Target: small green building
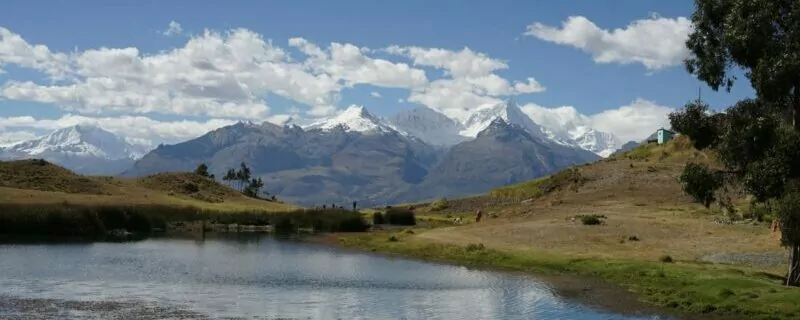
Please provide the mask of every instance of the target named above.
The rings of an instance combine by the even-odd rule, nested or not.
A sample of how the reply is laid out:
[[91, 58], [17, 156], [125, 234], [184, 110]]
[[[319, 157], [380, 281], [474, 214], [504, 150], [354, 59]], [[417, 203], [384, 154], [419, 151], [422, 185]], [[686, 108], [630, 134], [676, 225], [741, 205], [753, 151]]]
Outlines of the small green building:
[[657, 130], [657, 143], [660, 145], [665, 143], [671, 140], [675, 136], [675, 132], [665, 129], [663, 127]]

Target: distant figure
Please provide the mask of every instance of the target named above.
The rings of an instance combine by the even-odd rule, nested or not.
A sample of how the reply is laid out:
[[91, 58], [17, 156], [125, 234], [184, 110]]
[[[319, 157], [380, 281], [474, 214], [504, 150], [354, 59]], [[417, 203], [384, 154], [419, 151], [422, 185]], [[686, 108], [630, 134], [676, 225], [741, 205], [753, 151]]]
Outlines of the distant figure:
[[323, 211], [324, 210], [326, 209], [326, 205], [324, 203], [322, 206]]
[[480, 210], [478, 210], [476, 214], [476, 222], [480, 222], [480, 221], [482, 217], [482, 211]]
[[332, 208], [334, 209], [338, 207], [334, 204], [336, 203], [332, 203], [331, 209]]
[[780, 222], [776, 219], [774, 219], [772, 223], [772, 232], [774, 233], [778, 231], [779, 231], [780, 227]]
[[355, 201], [354, 200], [352, 204], [353, 206], [353, 211], [357, 211], [357, 202]]

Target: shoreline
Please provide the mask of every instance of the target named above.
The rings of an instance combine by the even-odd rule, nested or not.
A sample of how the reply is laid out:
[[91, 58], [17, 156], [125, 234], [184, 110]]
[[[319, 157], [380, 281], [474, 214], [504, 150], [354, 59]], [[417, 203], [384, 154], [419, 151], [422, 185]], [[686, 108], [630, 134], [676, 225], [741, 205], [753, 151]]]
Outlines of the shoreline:
[[[615, 262], [596, 259], [578, 259], [565, 256], [541, 255], [543, 259], [535, 261], [528, 259], [513, 261], [526, 253], [485, 248], [471, 256], [464, 256], [464, 247], [408, 238], [407, 234], [401, 235], [399, 241], [387, 241], [388, 236], [399, 234], [391, 232], [380, 231], [364, 234], [342, 233], [323, 234], [306, 237], [303, 241], [359, 253], [374, 254], [386, 257], [406, 259], [466, 267], [472, 269], [503, 273], [527, 277], [547, 285], [560, 297], [600, 310], [627, 316], [662, 316], [677, 320], [752, 319], [782, 319], [796, 315], [790, 314], [740, 309], [730, 305], [696, 304], [660, 300], [674, 297], [675, 293], [669, 294], [670, 287], [654, 288], [645, 284], [644, 277], [664, 277], [671, 278], [672, 269], [692, 269], [692, 264], [671, 264], [665, 269], [651, 269], [649, 275], [637, 274], [627, 274], [631, 270], [615, 269]], [[636, 262], [643, 264], [654, 264], [649, 262]], [[609, 277], [614, 273], [619, 277]], [[491, 259], [496, 254], [498, 259]]]

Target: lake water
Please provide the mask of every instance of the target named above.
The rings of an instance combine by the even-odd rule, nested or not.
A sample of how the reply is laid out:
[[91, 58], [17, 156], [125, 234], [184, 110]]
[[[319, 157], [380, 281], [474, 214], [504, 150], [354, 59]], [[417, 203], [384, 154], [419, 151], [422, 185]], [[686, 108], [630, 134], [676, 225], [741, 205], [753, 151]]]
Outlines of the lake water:
[[156, 239], [126, 243], [0, 245], [0, 318], [5, 319], [298, 319], [632, 319], [659, 319], [625, 317], [593, 310], [558, 297], [546, 286], [526, 277], [357, 253], [311, 244], [279, 240], [268, 237], [240, 237], [210, 238], [204, 240]]

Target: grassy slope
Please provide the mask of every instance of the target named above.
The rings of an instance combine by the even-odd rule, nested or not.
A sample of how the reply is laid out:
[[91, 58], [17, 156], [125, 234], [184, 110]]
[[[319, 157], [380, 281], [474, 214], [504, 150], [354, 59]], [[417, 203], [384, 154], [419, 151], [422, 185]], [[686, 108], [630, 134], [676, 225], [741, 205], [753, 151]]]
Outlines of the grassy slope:
[[[549, 177], [497, 189], [484, 196], [448, 200], [448, 207], [434, 212], [430, 203], [414, 204], [423, 215], [463, 216], [471, 220], [476, 210], [481, 209], [490, 219], [477, 223], [418, 231], [414, 235], [403, 234], [400, 242], [388, 242], [386, 235], [344, 237], [342, 241], [353, 246], [431, 259], [439, 259], [519, 270], [597, 275], [627, 286], [648, 300], [661, 305], [697, 311], [724, 311], [769, 319], [772, 313], [779, 319], [800, 315], [800, 305], [793, 303], [800, 298], [800, 289], [781, 287], [779, 277], [785, 273], [784, 266], [727, 265], [700, 263], [699, 258], [716, 253], [781, 252], [779, 235], [770, 231], [767, 224], [719, 224], [722, 214], [717, 207], [708, 210], [694, 203], [681, 191], [678, 178], [685, 163], [693, 161], [715, 164], [714, 155], [693, 150], [685, 138], [679, 138], [664, 146], [646, 145], [609, 159], [567, 170]], [[608, 217], [602, 226], [584, 226], [575, 216], [580, 214], [602, 214]], [[748, 199], [734, 191], [731, 196], [743, 214]], [[480, 243], [490, 249], [478, 252], [465, 251], [464, 245]], [[662, 264], [658, 259], [667, 254], [678, 263]], [[628, 240], [634, 235], [639, 241]]]
[[[208, 179], [189, 173], [165, 173], [137, 179], [122, 179], [110, 177], [82, 176], [56, 165], [35, 160], [0, 161], [0, 203], [39, 204], [58, 203], [85, 204], [89, 205], [112, 204], [130, 205], [143, 204], [156, 204], [182, 206], [192, 206], [205, 209], [232, 211], [258, 210], [263, 211], [282, 211], [292, 209], [290, 205], [248, 198], [225, 186]], [[189, 184], [197, 185], [197, 191], [193, 192], [192, 188], [187, 188]]]

